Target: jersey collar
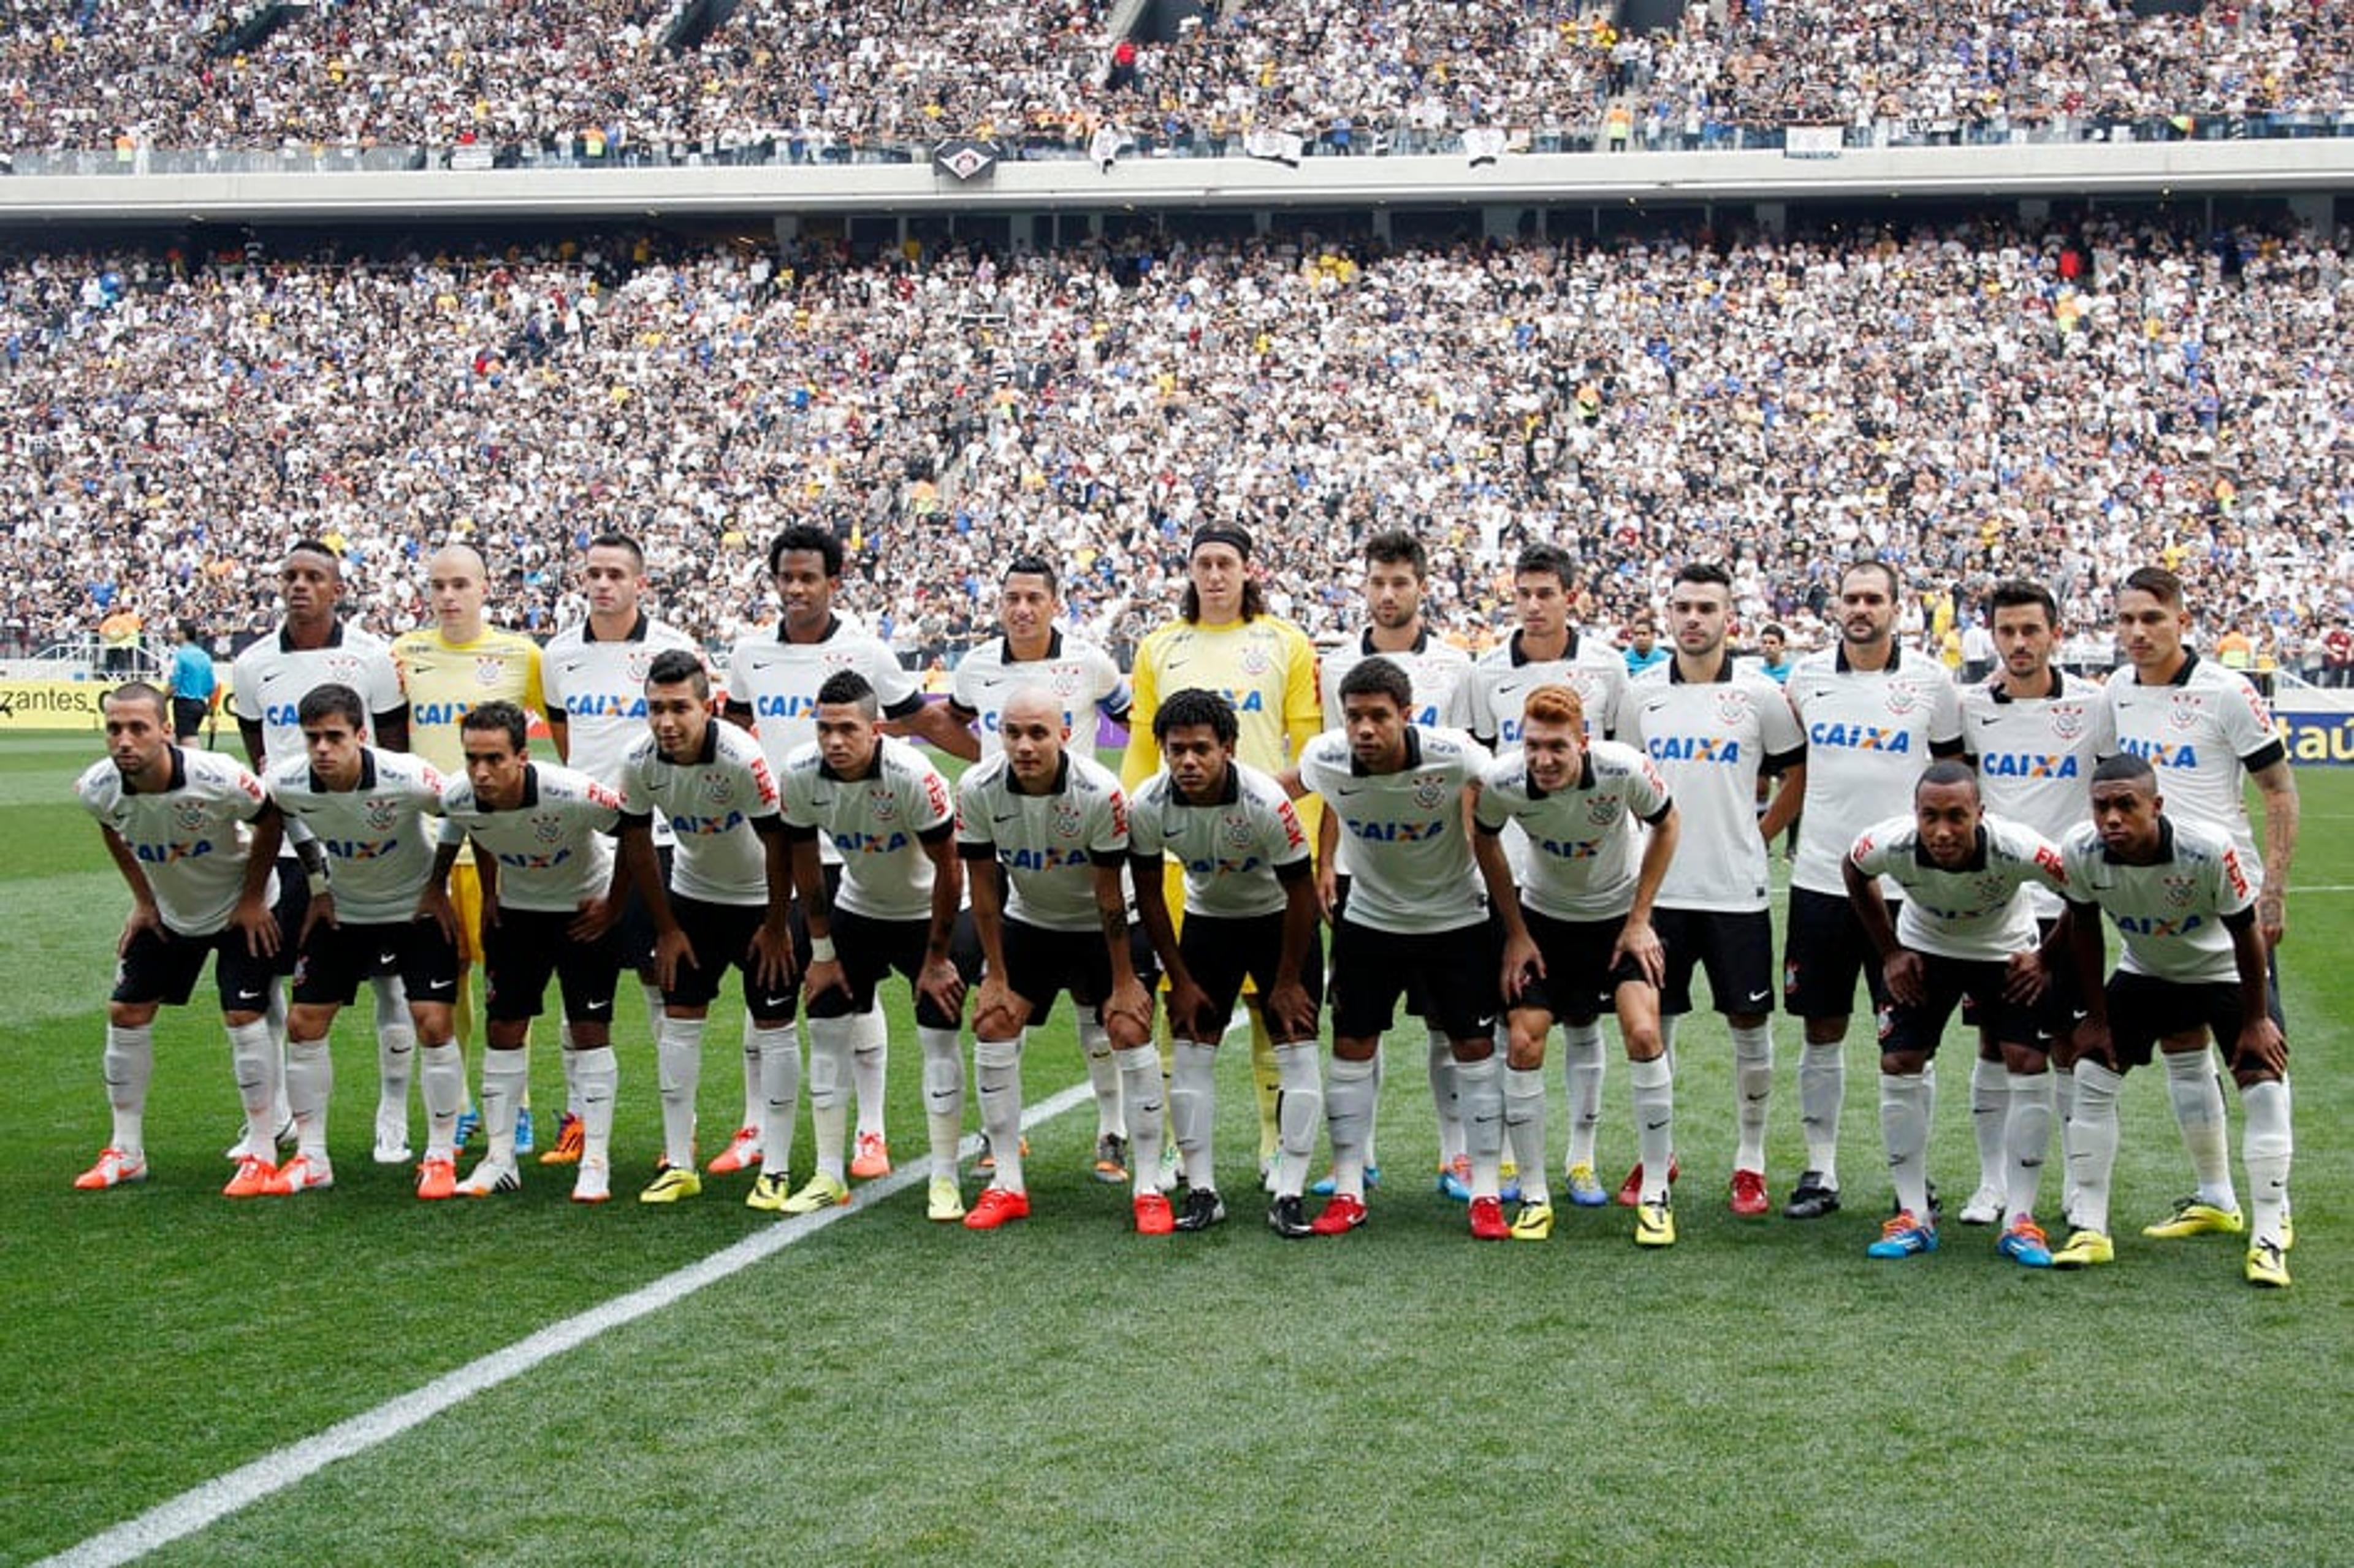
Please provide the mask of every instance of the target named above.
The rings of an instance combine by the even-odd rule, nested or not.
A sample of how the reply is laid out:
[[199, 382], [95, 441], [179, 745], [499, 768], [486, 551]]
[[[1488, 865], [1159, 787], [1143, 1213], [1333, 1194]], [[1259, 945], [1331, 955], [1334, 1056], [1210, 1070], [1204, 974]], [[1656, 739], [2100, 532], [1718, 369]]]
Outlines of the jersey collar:
[[[617, 641], [627, 642], [642, 642], [647, 640], [650, 621], [644, 611], [640, 609], [631, 629]], [[598, 641], [593, 629], [593, 620], [583, 620], [581, 632], [583, 642], [594, 642]]]
[[1017, 798], [1042, 798], [1066, 793], [1071, 769], [1071, 756], [1066, 750], [1059, 757], [1056, 773], [1049, 788], [1034, 796], [1020, 789], [1008, 765], [1006, 781], [1008, 792]]
[[[1530, 662], [1523, 651], [1522, 642], [1523, 632], [1516, 629], [1511, 635], [1508, 644], [1510, 662], [1513, 667], [1522, 667]], [[1580, 651], [1580, 636], [1576, 628], [1571, 627], [1566, 630], [1564, 654], [1560, 657], [1564, 661], [1575, 660]]]
[[2185, 649], [2183, 662], [2171, 679], [2166, 683], [2177, 687], [2183, 687], [2189, 685], [2192, 673], [2200, 662], [2200, 656], [2195, 651]]
[[1668, 662], [1670, 670], [1668, 680], [1670, 684], [1698, 683], [1730, 683], [1734, 678], [1734, 662], [1730, 655], [1720, 652], [1718, 667], [1715, 674], [1707, 683], [1688, 683], [1681, 673], [1680, 661], [1671, 653]]
[[[829, 641], [841, 630], [843, 623], [838, 613], [830, 610], [824, 631], [811, 645]], [[776, 641], [780, 644], [792, 645], [786, 620], [780, 616], [779, 623]]]
[[1235, 760], [1229, 759], [1224, 787], [1217, 796], [1206, 801], [1191, 800], [1185, 798], [1175, 789], [1172, 778], [1170, 800], [1176, 805], [1209, 809], [1235, 804], [1239, 799], [1239, 771]]
[[674, 767], [687, 767], [708, 766], [716, 759], [717, 726], [721, 721], [715, 716], [706, 726], [704, 740], [695, 756], [689, 762], [678, 763], [657, 752], [659, 759]]
[[[358, 791], [365, 791], [374, 789], [377, 783], [378, 774], [374, 748], [362, 746], [362, 767], [355, 789]], [[309, 771], [309, 788], [314, 792], [323, 794], [332, 792], [313, 767]]]
[[[1408, 649], [1401, 651], [1385, 651], [1375, 648], [1373, 641], [1373, 629], [1369, 625], [1361, 633], [1359, 641], [1362, 655], [1365, 657], [1385, 656], [1390, 652], [1404, 652], [1420, 655], [1426, 651], [1431, 638], [1430, 629], [1426, 622], [1418, 630], [1416, 641]], [[1517, 653], [1517, 632], [1515, 638], [1515, 663], [1520, 662]]]
[[[320, 648], [334, 648], [342, 645], [344, 635], [344, 625], [339, 617], [331, 620], [329, 633]], [[315, 650], [298, 649], [291, 642], [291, 627], [282, 622], [277, 639], [279, 650], [285, 654]]]
[[884, 757], [883, 737], [879, 737], [865, 770], [855, 774], [843, 774], [836, 771], [824, 760], [821, 752], [818, 766], [818, 773], [821, 778], [836, 782], [859, 782], [878, 778], [882, 770]]
[[[1889, 660], [1881, 671], [1858, 673], [1893, 674], [1900, 667], [1903, 652], [1902, 641], [1892, 641]], [[1850, 673], [1843, 638], [1834, 644], [1835, 670], [1842, 673]]]
[[2050, 679], [2050, 689], [2038, 698], [2016, 699], [2003, 686], [2001, 675], [1998, 674], [1988, 683], [1991, 700], [1998, 705], [2006, 705], [2020, 700], [2047, 700], [2058, 698], [2064, 694], [2065, 675], [2060, 665], [2049, 665], [2047, 672]]
[[524, 783], [516, 810], [529, 810], [538, 803], [539, 789], [537, 764], [526, 761], [524, 772]]
[[[1050, 627], [1048, 643], [1041, 661], [1027, 662], [1041, 662], [1060, 657], [1063, 652], [1063, 640], [1059, 628]], [[1002, 661], [1004, 664], [1011, 665], [1025, 662], [1016, 658], [1009, 636], [1001, 636]]]
[[[168, 748], [171, 760], [168, 779], [163, 793], [169, 793], [184, 789], [188, 781], [184, 749], [176, 745]], [[126, 776], [122, 779], [122, 789], [125, 795], [139, 793], [130, 778]]]
[[[1423, 758], [1419, 728], [1409, 724], [1405, 730], [1405, 760], [1397, 771], [1402, 772], [1410, 770], [1419, 766]], [[1372, 776], [1352, 750], [1350, 759], [1350, 769], [1352, 776], [1360, 778]]]

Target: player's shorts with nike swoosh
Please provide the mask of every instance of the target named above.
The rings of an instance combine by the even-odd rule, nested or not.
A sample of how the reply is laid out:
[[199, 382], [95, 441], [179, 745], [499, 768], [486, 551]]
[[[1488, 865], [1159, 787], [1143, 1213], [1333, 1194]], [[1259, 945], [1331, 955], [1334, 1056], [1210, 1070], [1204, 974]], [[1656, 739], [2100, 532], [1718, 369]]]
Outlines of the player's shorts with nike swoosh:
[[1662, 1015], [1676, 1016], [1692, 1012], [1691, 981], [1696, 965], [1704, 968], [1715, 1011], [1727, 1014], [1766, 1014], [1774, 1011], [1776, 997], [1771, 914], [1766, 910], [1731, 912], [1654, 906], [1651, 924], [1664, 948], [1665, 969], [1660, 1001]]
[[111, 1001], [119, 1003], [183, 1005], [189, 1001], [207, 955], [218, 954], [214, 974], [223, 1012], [262, 1012], [277, 968], [274, 958], [257, 958], [249, 951], [245, 933], [226, 924], [219, 931], [196, 937], [153, 927], [140, 931], [119, 961]]

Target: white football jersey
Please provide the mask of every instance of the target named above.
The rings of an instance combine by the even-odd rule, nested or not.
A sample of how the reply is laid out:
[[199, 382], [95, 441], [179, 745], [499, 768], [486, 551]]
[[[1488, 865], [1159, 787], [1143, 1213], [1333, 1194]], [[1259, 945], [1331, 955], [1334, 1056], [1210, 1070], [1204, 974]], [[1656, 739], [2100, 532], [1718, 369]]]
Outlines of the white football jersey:
[[[1235, 759], [1229, 764], [1226, 790], [1217, 801], [1198, 804], [1182, 799], [1165, 768], [1139, 786], [1130, 802], [1129, 833], [1133, 858], [1157, 863], [1166, 851], [1184, 870], [1184, 908], [1188, 914], [1242, 919], [1280, 912], [1288, 900], [1277, 869], [1309, 863], [1310, 846], [1294, 805], [1275, 779]], [[1134, 871], [1140, 876], [1158, 874], [1147, 865]]]
[[1299, 765], [1299, 777], [1338, 818], [1345, 838], [1353, 841], [1351, 885], [1341, 918], [1367, 928], [1397, 934], [1428, 934], [1477, 924], [1485, 918], [1483, 893], [1464, 828], [1463, 789], [1479, 779], [1491, 754], [1466, 731], [1405, 726], [1405, 765], [1396, 772], [1373, 775], [1359, 768], [1344, 734], [1329, 730], [1308, 744]]
[[689, 761], [674, 761], [662, 755], [652, 731], [644, 731], [623, 756], [617, 794], [623, 817], [666, 821], [675, 837], [669, 890], [682, 896], [708, 903], [732, 906], [763, 906], [768, 902], [767, 848], [758, 824], [779, 817], [779, 792], [759, 742], [737, 726], [716, 719], [708, 723], [701, 753]]
[[[256, 776], [229, 758], [191, 747], [174, 747], [170, 781], [161, 793], [133, 792], [111, 758], [90, 766], [76, 782], [76, 794], [86, 810], [124, 840], [146, 876], [164, 925], [178, 935], [205, 938], [219, 931], [235, 910], [247, 870], [251, 836], [249, 826], [270, 802]], [[275, 904], [275, 873], [264, 896]]]
[[2140, 684], [2130, 664], [2115, 672], [2105, 688], [2117, 750], [2142, 758], [2153, 767], [2168, 819], [2207, 821], [2223, 830], [2240, 851], [2244, 868], [2261, 883], [2263, 863], [2245, 807], [2243, 789], [2247, 774], [2286, 756], [2265, 702], [2245, 675], [2189, 652], [2183, 666], [2169, 683], [2155, 687]]
[[1075, 745], [1092, 749], [1096, 732], [1089, 715], [1098, 711], [1117, 722], [1126, 723], [1131, 702], [1130, 685], [1108, 653], [1087, 641], [1065, 635], [1059, 629], [1051, 631], [1046, 655], [1039, 660], [1015, 661], [1007, 640], [1001, 636], [973, 647], [958, 664], [952, 679], [951, 707], [959, 718], [974, 724], [983, 757], [1002, 749], [999, 733], [1004, 699], [1018, 688], [1030, 683], [1044, 684], [1057, 694]]
[[478, 804], [472, 781], [461, 777], [444, 782], [444, 843], [462, 833], [497, 862], [498, 906], [529, 911], [567, 912], [607, 893], [611, 884], [613, 854], [610, 838], [620, 817], [620, 799], [606, 786], [576, 770], [557, 765], [527, 762], [521, 800], [514, 808], [495, 810]]
[[1872, 673], [1849, 669], [1843, 644], [1799, 659], [1785, 687], [1806, 737], [1808, 775], [1792, 885], [1844, 898], [1840, 863], [1863, 831], [1892, 814], [1910, 811], [1912, 786], [1939, 752], [1959, 752], [1962, 734], [1957, 694], [1946, 669], [1932, 658], [1893, 648], [1887, 667]]
[[1637, 823], [1659, 824], [1671, 809], [1668, 788], [1644, 754], [1632, 747], [1598, 739], [1585, 745], [1579, 778], [1567, 789], [1547, 793], [1529, 780], [1525, 752], [1516, 750], [1496, 758], [1485, 768], [1475, 820], [1480, 832], [1500, 835], [1507, 822], [1518, 822], [1527, 835], [1528, 851], [1517, 886], [1523, 905], [1553, 918], [1568, 921], [1596, 921], [1626, 915], [1632, 908], [1644, 836]]
[[265, 766], [302, 755], [304, 747], [297, 711], [302, 698], [318, 686], [337, 683], [357, 691], [371, 719], [370, 738], [374, 738], [374, 719], [406, 710], [407, 698], [387, 642], [357, 626], [338, 622], [323, 647], [299, 651], [289, 646], [284, 630], [259, 639], [238, 654], [232, 665], [230, 706], [236, 718], [261, 725]]
[[440, 817], [443, 777], [421, 758], [363, 747], [360, 778], [355, 789], [338, 791], [323, 788], [307, 758], [298, 754], [271, 767], [266, 786], [290, 821], [303, 821], [329, 857], [332, 889], [337, 919], [356, 924], [399, 924], [413, 918], [429, 874], [439, 831], [425, 827], [425, 817]]
[[1617, 735], [1629, 679], [1623, 656], [1608, 644], [1584, 637], [1573, 628], [1564, 658], [1531, 662], [1522, 652], [1521, 631], [1482, 655], [1475, 666], [1472, 733], [1501, 752], [1519, 746], [1526, 698], [1531, 690], [1547, 683], [1567, 683], [1579, 694], [1589, 737], [1606, 738]]
[[879, 920], [922, 920], [929, 917], [937, 869], [924, 847], [953, 833], [956, 817], [950, 789], [943, 774], [915, 747], [885, 736], [866, 773], [846, 779], [826, 767], [814, 742], [790, 755], [779, 784], [782, 814], [789, 829], [816, 834], [833, 844], [843, 870], [834, 903], [847, 911]]
[[1066, 749], [1058, 777], [1046, 794], [1017, 793], [1003, 753], [983, 759], [963, 775], [956, 790], [960, 853], [968, 860], [995, 858], [1007, 870], [1010, 891], [1005, 915], [1038, 928], [1065, 931], [1099, 930], [1095, 869], [1099, 864], [1124, 865], [1129, 848], [1127, 803], [1116, 775], [1089, 758]]
[[2233, 983], [2238, 978], [2233, 945], [2223, 918], [2252, 908], [2260, 884], [2253, 867], [2219, 825], [2175, 818], [2169, 812], [2163, 820], [2158, 858], [2150, 865], [2131, 865], [2114, 859], [2090, 821], [2072, 833], [2062, 848], [2071, 901], [2088, 913], [2095, 904], [2119, 930], [2122, 945], [2119, 969], [2184, 983]]
[[[700, 646], [686, 632], [641, 613], [631, 632], [619, 640], [598, 640], [587, 620], [559, 630], [543, 650], [541, 679], [547, 712], [563, 715], [566, 727], [566, 764], [618, 790], [622, 759], [629, 748], [648, 732], [643, 685], [654, 656], [673, 649], [702, 655]], [[673, 842], [667, 821], [657, 813], [652, 832], [657, 845]]]
[[[1988, 814], [2028, 825], [2056, 844], [2089, 818], [2089, 778], [2099, 758], [2115, 752], [2108, 703], [2098, 686], [2053, 666], [2052, 685], [2043, 696], [2013, 698], [2003, 690], [1999, 679], [1957, 687], [1967, 750], [1979, 775], [1981, 795]], [[2062, 902], [2046, 888], [2031, 884], [2028, 894], [2040, 919], [2058, 916]]]
[[1433, 633], [1426, 625], [1412, 648], [1396, 651], [1378, 650], [1372, 645], [1372, 630], [1368, 627], [1320, 659], [1320, 684], [1324, 719], [1329, 728], [1341, 728], [1344, 713], [1339, 689], [1343, 677], [1363, 660], [1377, 656], [1396, 664], [1408, 677], [1413, 697], [1405, 715], [1408, 722], [1425, 726], [1479, 730], [1480, 715], [1476, 705], [1474, 666], [1469, 653]]
[[1675, 799], [1680, 826], [1679, 844], [1657, 899], [1660, 907], [1728, 913], [1764, 911], [1769, 907], [1769, 862], [1755, 812], [1755, 782], [1761, 771], [1772, 772], [1806, 760], [1803, 733], [1779, 683], [1755, 671], [1737, 670], [1727, 656], [1715, 681], [1685, 683], [1672, 659], [1634, 678], [1628, 688], [1622, 735], [1649, 757]]
[[1965, 867], [1950, 870], [1934, 863], [1922, 848], [1915, 817], [1909, 813], [1880, 821], [1858, 837], [1849, 856], [1860, 872], [1894, 883], [1902, 901], [1895, 927], [1900, 945], [1914, 951], [1967, 961], [1997, 961], [2036, 948], [2040, 936], [2034, 906], [2024, 891], [2040, 886], [2057, 898], [2068, 884], [2059, 849], [2032, 828], [1988, 814], [1982, 819], [1976, 852]]

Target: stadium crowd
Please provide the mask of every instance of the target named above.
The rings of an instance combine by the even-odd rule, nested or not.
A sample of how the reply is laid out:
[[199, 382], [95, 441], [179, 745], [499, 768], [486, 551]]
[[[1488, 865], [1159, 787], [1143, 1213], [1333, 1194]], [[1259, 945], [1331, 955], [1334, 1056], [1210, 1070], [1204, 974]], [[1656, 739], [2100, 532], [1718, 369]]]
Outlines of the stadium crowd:
[[1358, 544], [1370, 527], [1411, 526], [1431, 545], [1437, 622], [1476, 645], [1509, 608], [1500, 567], [1527, 539], [1559, 539], [1594, 572], [1587, 620], [1612, 625], [1653, 604], [1689, 554], [1731, 557], [1744, 620], [1781, 617], [1809, 644], [1835, 560], [1874, 550], [1962, 596], [1999, 572], [2051, 583], [2074, 625], [2104, 625], [2118, 572], [2154, 558], [2179, 567], [2220, 632], [2232, 623], [2293, 667], [2354, 602], [2348, 478], [2349, 279], [2332, 238], [2243, 233], [2216, 246], [2150, 225], [2115, 221], [2040, 238], [1984, 227], [1712, 244], [1672, 239], [1386, 250], [1299, 243], [1114, 245], [1021, 257], [788, 258], [625, 241], [494, 258], [221, 260], [51, 253], [0, 270], [0, 385], [6, 399], [4, 641], [16, 653], [84, 637], [126, 604], [154, 631], [186, 616], [225, 647], [276, 613], [272, 562], [286, 539], [313, 534], [346, 549], [356, 615], [386, 633], [424, 621], [423, 560], [445, 539], [478, 544], [501, 580], [493, 618], [544, 637], [581, 612], [561, 565], [591, 533], [619, 527], [645, 539], [666, 615], [716, 646], [776, 613], [758, 551], [786, 523], [824, 522], [852, 546], [852, 602], [912, 661], [947, 658], [988, 622], [992, 563], [1035, 550], [1065, 565], [1072, 613], [1114, 648], [1126, 648], [1182, 588], [1182, 539], [1204, 520], [1243, 520], [1267, 544], [1272, 606], [1321, 635], [1352, 615]]
[[1621, 36], [1592, 0], [1394, 0], [1348, 8], [1272, 0], [1225, 6], [1168, 44], [1111, 39], [1100, 0], [1061, 0], [1045, 11], [993, 4], [750, 0], [695, 48], [666, 47], [678, 9], [664, 0], [567, 0], [528, 11], [472, 2], [423, 9], [345, 3], [311, 7], [238, 48], [240, 17], [162, 0], [96, 0], [70, 10], [17, 6], [0, 36], [0, 150], [98, 150], [134, 167], [153, 149], [237, 149], [286, 154], [477, 143], [603, 162], [686, 154], [798, 162], [899, 154], [951, 134], [981, 136], [1036, 155], [1076, 154], [1108, 123], [1143, 150], [1197, 155], [1238, 154], [1252, 130], [1287, 131], [1323, 153], [1442, 151], [1465, 129], [1498, 127], [1539, 151], [1737, 145], [1802, 122], [1844, 125], [1860, 143], [2336, 132], [2354, 96], [2354, 17], [2332, 0], [2243, 0], [2190, 16], [2136, 16], [2124, 0], [1968, 0], [1933, 7], [1849, 0], [1753, 0], [1687, 6], [1681, 31]]

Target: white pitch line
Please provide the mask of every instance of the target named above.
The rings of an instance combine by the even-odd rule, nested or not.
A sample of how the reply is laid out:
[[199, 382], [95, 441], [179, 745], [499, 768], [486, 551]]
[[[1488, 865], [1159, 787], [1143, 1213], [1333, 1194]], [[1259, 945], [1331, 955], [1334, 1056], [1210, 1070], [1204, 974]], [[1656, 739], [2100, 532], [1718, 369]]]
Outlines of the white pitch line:
[[[424, 1386], [220, 1476], [34, 1565], [37, 1568], [113, 1568], [188, 1537], [226, 1517], [298, 1483], [334, 1462], [359, 1455], [607, 1332], [672, 1306], [696, 1291], [731, 1277], [844, 1218], [865, 1211], [928, 1176], [929, 1161], [923, 1159], [858, 1190], [856, 1202], [767, 1227], [708, 1256], [451, 1372]], [[1023, 1116], [1024, 1128], [1051, 1119], [1091, 1097], [1091, 1086], [1081, 1081], [1033, 1106]], [[960, 1157], [978, 1149], [978, 1139], [969, 1139]]]

